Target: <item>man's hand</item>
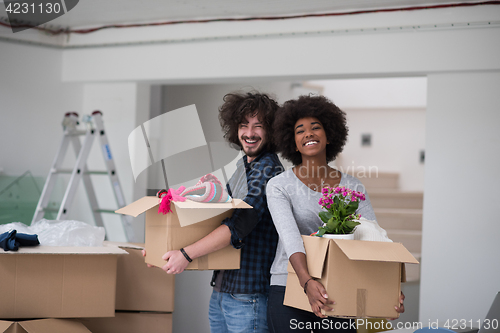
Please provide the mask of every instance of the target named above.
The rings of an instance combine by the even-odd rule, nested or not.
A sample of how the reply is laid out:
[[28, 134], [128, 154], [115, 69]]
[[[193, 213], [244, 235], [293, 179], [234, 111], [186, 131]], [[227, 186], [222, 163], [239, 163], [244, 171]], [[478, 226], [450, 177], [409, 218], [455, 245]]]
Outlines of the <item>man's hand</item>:
[[[144, 249], [143, 248], [142, 253], [143, 257], [147, 256], [146, 255], [146, 250]], [[148, 265], [146, 266], [150, 268], [155, 266], [148, 264], [147, 264]]]
[[162, 268], [166, 273], [171, 274], [177, 274], [182, 273], [189, 263], [180, 250], [175, 250], [165, 253], [162, 257], [163, 260], [168, 261]]
[[332, 308], [329, 307], [328, 304], [334, 304], [336, 303], [329, 299], [325, 289], [323, 285], [319, 282], [315, 280], [310, 280], [307, 284], [306, 293], [308, 297], [311, 308], [315, 315], [321, 318], [328, 318], [321, 313], [321, 309], [328, 311], [332, 311]]

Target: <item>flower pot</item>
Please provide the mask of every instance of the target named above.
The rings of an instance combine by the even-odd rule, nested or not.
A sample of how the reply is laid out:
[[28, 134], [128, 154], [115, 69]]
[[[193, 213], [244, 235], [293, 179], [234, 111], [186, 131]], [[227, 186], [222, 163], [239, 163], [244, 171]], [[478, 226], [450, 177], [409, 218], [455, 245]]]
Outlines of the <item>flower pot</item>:
[[354, 234], [352, 233], [350, 234], [325, 234], [321, 237], [327, 238], [334, 239], [341, 239], [350, 240], [354, 240]]

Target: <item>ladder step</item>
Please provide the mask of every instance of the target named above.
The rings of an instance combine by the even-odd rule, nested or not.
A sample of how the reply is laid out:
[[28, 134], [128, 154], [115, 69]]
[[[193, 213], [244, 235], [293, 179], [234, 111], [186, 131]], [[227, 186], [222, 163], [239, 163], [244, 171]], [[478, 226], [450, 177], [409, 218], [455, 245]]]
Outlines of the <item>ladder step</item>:
[[48, 207], [44, 209], [40, 209], [41, 211], [48, 212], [57, 212], [60, 210], [57, 208], [48, 208]]
[[[71, 174], [73, 171], [73, 169], [55, 169], [57, 170], [52, 170], [52, 173], [55, 174]], [[108, 175], [108, 172], [106, 171], [88, 171], [83, 174], [89, 174], [104, 175]]]
[[95, 209], [94, 212], [103, 213], [118, 214], [114, 212], [116, 211], [115, 210], [109, 209]]
[[78, 131], [65, 132], [64, 134], [66, 136], [82, 136], [87, 134], [87, 131], [80, 130]]

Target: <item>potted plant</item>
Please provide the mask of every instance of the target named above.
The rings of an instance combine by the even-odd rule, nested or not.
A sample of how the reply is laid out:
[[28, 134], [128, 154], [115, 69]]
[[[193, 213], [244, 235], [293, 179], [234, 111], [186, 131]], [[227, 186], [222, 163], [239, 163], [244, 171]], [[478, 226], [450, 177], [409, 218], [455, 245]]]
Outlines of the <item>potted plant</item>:
[[[319, 204], [326, 210], [320, 212], [319, 216], [323, 222], [323, 224], [313, 236], [335, 238], [354, 239], [353, 234], [355, 227], [361, 223], [355, 221], [360, 219], [360, 214], [355, 214], [355, 213], [359, 206], [359, 202], [365, 200], [365, 195], [361, 193], [342, 186], [334, 188], [326, 187], [322, 189], [322, 197], [319, 201]], [[331, 237], [328, 235], [345, 235], [343, 236]]]

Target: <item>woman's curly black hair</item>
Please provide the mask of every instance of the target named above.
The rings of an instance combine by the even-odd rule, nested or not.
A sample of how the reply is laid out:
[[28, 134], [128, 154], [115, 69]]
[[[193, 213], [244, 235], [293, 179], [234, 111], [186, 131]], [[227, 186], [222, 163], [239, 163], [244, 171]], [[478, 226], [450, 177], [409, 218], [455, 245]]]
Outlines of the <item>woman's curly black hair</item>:
[[249, 92], [247, 93], [230, 93], [225, 95], [223, 99], [224, 103], [219, 109], [219, 118], [220, 124], [224, 133], [224, 138], [229, 142], [236, 145], [242, 150], [242, 147], [238, 137], [238, 127], [245, 119], [247, 115], [253, 116], [258, 115], [259, 119], [263, 124], [266, 135], [266, 148], [270, 153], [275, 151], [271, 130], [274, 120], [275, 114], [279, 106], [277, 102], [266, 94], [255, 92]]
[[346, 118], [346, 114], [327, 98], [323, 96], [300, 96], [298, 99], [286, 101], [283, 105], [277, 112], [273, 126], [273, 136], [277, 151], [284, 158], [290, 161], [294, 165], [298, 165], [302, 163], [302, 157], [300, 152], [296, 151], [295, 134], [294, 126], [298, 120], [307, 117], [316, 117], [321, 123], [325, 131], [327, 139], [329, 143], [326, 147], [326, 157], [327, 163], [335, 159], [337, 155], [341, 152], [347, 140], [348, 130]]

